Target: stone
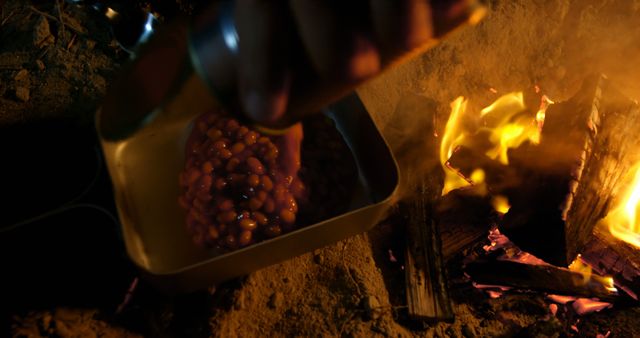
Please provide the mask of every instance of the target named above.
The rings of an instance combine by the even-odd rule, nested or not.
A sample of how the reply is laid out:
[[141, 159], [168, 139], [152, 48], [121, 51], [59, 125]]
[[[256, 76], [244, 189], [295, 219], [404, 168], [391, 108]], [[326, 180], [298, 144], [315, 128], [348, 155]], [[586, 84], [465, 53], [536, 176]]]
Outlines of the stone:
[[462, 327], [462, 333], [465, 338], [474, 338], [477, 336], [475, 330], [467, 324], [464, 324]]
[[379, 318], [382, 312], [381, 310], [381, 306], [379, 300], [374, 296], [365, 296], [362, 301], [363, 307], [368, 318], [372, 319], [376, 319]]
[[27, 102], [28, 101], [30, 96], [30, 92], [28, 88], [20, 86], [17, 86], [15, 92], [16, 96], [19, 100], [23, 102]]
[[324, 263], [324, 257], [319, 253], [315, 254], [314, 253], [313, 260], [316, 264], [321, 265]]
[[44, 63], [42, 63], [44, 62], [43, 61], [39, 60], [39, 59], [35, 61], [36, 65], [40, 71], [42, 71], [46, 68]]
[[25, 69], [21, 69], [16, 75], [14, 78], [14, 80], [18, 82], [22, 82], [28, 79], [28, 71]]
[[284, 295], [280, 292], [276, 292], [271, 295], [271, 296], [268, 303], [269, 308], [274, 309], [281, 307], [284, 302]]
[[38, 48], [50, 45], [54, 43], [55, 39], [51, 33], [49, 23], [47, 19], [43, 16], [40, 16], [37, 21], [33, 33], [33, 44]]

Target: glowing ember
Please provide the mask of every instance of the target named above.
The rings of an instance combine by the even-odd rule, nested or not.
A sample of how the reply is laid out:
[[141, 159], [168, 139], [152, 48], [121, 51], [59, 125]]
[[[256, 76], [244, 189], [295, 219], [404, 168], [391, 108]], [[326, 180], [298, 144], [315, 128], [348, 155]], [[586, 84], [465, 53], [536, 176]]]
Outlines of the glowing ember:
[[578, 315], [582, 315], [595, 312], [598, 312], [604, 309], [612, 307], [612, 304], [591, 299], [584, 298], [580, 298], [572, 303], [573, 310], [574, 309]]
[[634, 174], [632, 179], [627, 180], [629, 188], [624, 194], [618, 206], [614, 208], [605, 219], [604, 222], [607, 224], [612, 235], [620, 239], [637, 247], [640, 247], [640, 226], [638, 208], [640, 205], [640, 162], [630, 171]]
[[[484, 174], [481, 180], [472, 177], [465, 179], [449, 168], [448, 161], [457, 147], [462, 145], [481, 150], [490, 158], [499, 161], [505, 165], [509, 163], [508, 150], [516, 148], [528, 141], [537, 145], [540, 141], [540, 135], [547, 107], [553, 102], [543, 95], [539, 109], [534, 115], [526, 109], [523, 92], [514, 92], [502, 96], [489, 106], [474, 112], [468, 110], [468, 102], [464, 97], [459, 97], [451, 103], [451, 112], [445, 128], [440, 148], [440, 161], [446, 173], [443, 195], [452, 190], [474, 184], [483, 183]], [[477, 127], [473, 129], [467, 121], [477, 121]], [[501, 210], [506, 210], [506, 206], [503, 202]]]

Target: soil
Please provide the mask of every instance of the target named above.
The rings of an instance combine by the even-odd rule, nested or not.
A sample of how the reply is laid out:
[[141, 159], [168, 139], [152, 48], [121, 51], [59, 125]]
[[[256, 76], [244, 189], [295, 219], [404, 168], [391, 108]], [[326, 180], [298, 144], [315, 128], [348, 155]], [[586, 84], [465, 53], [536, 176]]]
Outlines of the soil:
[[[167, 296], [150, 287], [125, 261], [110, 277], [126, 286], [115, 285], [77, 298], [30, 299], [1, 311], [14, 337], [146, 336], [175, 337], [314, 336], [472, 337], [515, 336], [591, 336], [631, 337], [640, 335], [640, 309], [619, 306], [581, 317], [562, 304], [554, 316], [551, 303], [544, 294], [511, 292], [495, 299], [472, 287], [460, 271], [461, 259], [451, 259], [448, 265], [455, 316], [454, 323], [425, 324], [412, 322], [407, 318], [402, 265], [390, 257], [401, 255], [396, 246], [403, 241], [402, 232], [392, 217], [368, 232], [193, 295]], [[424, 97], [435, 114], [436, 128], [441, 132], [451, 101], [461, 95], [470, 98], [472, 105], [485, 106], [503, 93], [538, 86], [554, 100], [565, 100], [577, 90], [582, 79], [592, 72], [605, 72], [630, 98], [640, 98], [640, 82], [635, 65], [640, 58], [640, 0], [590, 0], [491, 0], [489, 14], [478, 26], [459, 31], [429, 51], [359, 89], [360, 96], [399, 157], [404, 170], [420, 170], [415, 151], [404, 151], [414, 135], [423, 135], [426, 125], [434, 120], [432, 114], [411, 114], [398, 106], [409, 95]], [[87, 130], [93, 130], [93, 116], [113, 76], [128, 57], [114, 41], [106, 25], [86, 14], [86, 10], [65, 4], [59, 11], [54, 2], [10, 0], [3, 4], [0, 20], [0, 127], [6, 130], [43, 121], [68, 121]], [[46, 288], [57, 276], [52, 272], [37, 287]], [[179, 1], [179, 8], [192, 9], [189, 1]], [[36, 292], [28, 289], [15, 289], [10, 292]], [[411, 187], [411, 180], [404, 180], [403, 188]], [[135, 283], [127, 295], [126, 283]]]

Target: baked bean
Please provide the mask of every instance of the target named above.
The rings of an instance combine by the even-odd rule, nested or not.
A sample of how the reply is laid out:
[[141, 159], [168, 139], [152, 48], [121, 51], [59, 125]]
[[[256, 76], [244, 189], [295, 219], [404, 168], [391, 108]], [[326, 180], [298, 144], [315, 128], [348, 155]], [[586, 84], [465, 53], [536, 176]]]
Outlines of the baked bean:
[[208, 229], [209, 237], [215, 240], [219, 238], [219, 233], [215, 226], [210, 226]]
[[293, 224], [295, 221], [295, 214], [289, 210], [283, 209], [285, 210], [281, 210], [280, 215], [279, 215], [281, 220], [285, 223], [289, 224]]
[[253, 211], [259, 210], [262, 206], [263, 205], [263, 201], [261, 201], [257, 198], [251, 198], [249, 201], [249, 208]]
[[229, 119], [226, 126], [226, 131], [230, 133], [231, 133], [239, 129], [240, 127], [240, 125], [238, 121], [234, 119]]
[[223, 136], [223, 134], [221, 130], [216, 128], [212, 128], [207, 131], [207, 136], [213, 141], [215, 141], [219, 139]]
[[215, 189], [218, 191], [222, 191], [227, 186], [227, 182], [226, 180], [222, 178], [217, 178], [215, 182]]
[[259, 137], [257, 141], [260, 144], [266, 144], [270, 142], [270, 141], [267, 137], [263, 136], [261, 137]]
[[268, 222], [268, 218], [262, 213], [257, 211], [252, 214], [253, 217], [259, 225], [263, 226], [267, 224]]
[[235, 211], [231, 210], [229, 211], [223, 212], [219, 214], [218, 213], [217, 220], [218, 222], [223, 223], [229, 223], [229, 224], [236, 220], [237, 216], [237, 214]]
[[241, 126], [237, 131], [237, 137], [240, 138], [246, 135], [249, 131], [249, 129], [245, 126]]
[[241, 245], [239, 246], [244, 246], [248, 245], [251, 241], [252, 237], [252, 232], [250, 231], [246, 231], [246, 230], [242, 232], [239, 237], [238, 242]]
[[268, 196], [266, 191], [261, 190], [256, 193], [256, 198], [262, 202], [264, 202]]
[[251, 187], [257, 187], [260, 183], [260, 178], [259, 176], [255, 174], [250, 174], [247, 180], [248, 185]]
[[264, 174], [264, 167], [261, 161], [254, 157], [249, 157], [247, 160], [247, 166], [248, 164], [250, 170], [254, 173], [260, 175]]
[[233, 201], [231, 199], [227, 199], [218, 204], [218, 207], [220, 211], [228, 211], [232, 209], [233, 209], [234, 205]]
[[233, 172], [240, 163], [240, 160], [236, 157], [231, 157], [227, 163], [226, 168], [227, 172]]
[[272, 214], [275, 210], [275, 203], [271, 197], [267, 197], [263, 205], [263, 211], [270, 214], [271, 212]]
[[187, 184], [192, 185], [197, 182], [201, 175], [200, 171], [199, 171], [195, 168], [190, 171], [189, 172], [187, 178]]
[[213, 166], [211, 162], [210, 161], [206, 161], [202, 166], [202, 172], [207, 175], [209, 175], [213, 170]]
[[273, 188], [273, 182], [269, 176], [268, 175], [265, 175], [261, 176], [261, 186], [264, 190], [268, 192], [272, 190]]
[[226, 149], [222, 149], [220, 152], [220, 157], [224, 159], [228, 159], [232, 157], [232, 152], [230, 150]]
[[249, 131], [244, 137], [244, 141], [246, 145], [250, 146], [256, 143], [257, 141], [257, 133], [253, 131]]
[[239, 143], [235, 143], [231, 148], [231, 152], [234, 154], [238, 154], [245, 150], [245, 144], [243, 143], [237, 142]]
[[213, 143], [213, 147], [217, 150], [220, 151], [227, 148], [227, 143], [223, 140], [219, 140]]
[[257, 226], [257, 225], [256, 221], [255, 221], [250, 218], [243, 218], [243, 219], [239, 221], [239, 224], [242, 229], [247, 230], [254, 230]]

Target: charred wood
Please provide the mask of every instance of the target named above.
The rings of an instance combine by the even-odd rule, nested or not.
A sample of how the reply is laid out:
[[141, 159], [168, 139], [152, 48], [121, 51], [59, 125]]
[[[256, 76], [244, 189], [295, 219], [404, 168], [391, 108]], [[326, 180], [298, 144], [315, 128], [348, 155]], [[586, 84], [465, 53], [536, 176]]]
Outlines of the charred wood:
[[536, 265], [526, 264], [510, 261], [493, 260], [489, 261], [477, 261], [467, 264], [465, 270], [474, 282], [487, 285], [498, 285], [545, 292], [555, 294], [593, 298], [598, 298], [603, 301], [610, 302], [627, 302], [631, 300], [624, 294], [619, 294], [616, 290], [609, 287], [610, 283], [607, 278], [593, 274], [589, 276], [563, 268], [547, 265]]
[[440, 237], [437, 224], [433, 216], [432, 205], [433, 199], [430, 187], [426, 181], [421, 184], [416, 198], [406, 206], [407, 214], [407, 243], [405, 253], [405, 282], [409, 317], [415, 320], [432, 321], [453, 321], [453, 316], [452, 306], [449, 296], [447, 281]]
[[603, 76], [593, 76], [586, 81], [579, 92], [568, 101], [551, 105], [547, 112], [539, 145], [526, 144], [509, 152], [510, 166], [505, 166], [469, 149], [460, 149], [450, 160], [452, 166], [460, 169], [462, 173], [480, 167], [485, 170], [487, 183], [493, 193], [505, 195], [512, 206], [500, 224], [500, 230], [522, 249], [552, 264], [568, 266], [591, 238], [593, 228], [608, 212], [611, 201], [621, 186], [625, 174], [637, 159], [632, 157], [633, 149], [640, 145], [640, 135], [635, 131], [640, 123], [640, 111], [638, 104], [621, 95]]
[[640, 296], [640, 250], [620, 240], [613, 237], [607, 230], [598, 226], [594, 231], [594, 235], [591, 241], [586, 245], [584, 250], [581, 254], [582, 259], [588, 263], [596, 271], [600, 274], [605, 275], [612, 276], [617, 287], [621, 288], [629, 294], [636, 297]]

